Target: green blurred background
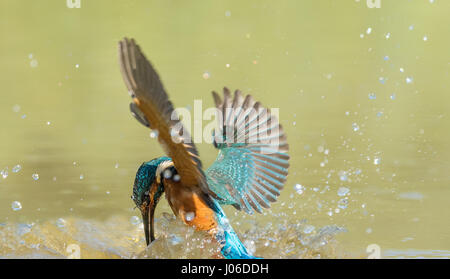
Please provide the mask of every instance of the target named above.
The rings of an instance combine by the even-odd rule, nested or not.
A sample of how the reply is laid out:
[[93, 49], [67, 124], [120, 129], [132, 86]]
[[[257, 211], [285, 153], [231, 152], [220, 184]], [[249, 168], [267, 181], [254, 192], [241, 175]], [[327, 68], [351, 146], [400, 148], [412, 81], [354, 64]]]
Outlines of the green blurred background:
[[[367, 244], [378, 244], [384, 257], [450, 257], [450, 212], [449, 208], [450, 136], [450, 75], [450, 2], [442, 0], [381, 0], [381, 8], [368, 8], [365, 0], [239, 1], [133, 1], [81, 0], [81, 8], [67, 8], [65, 0], [30, 1], [22, 0], [0, 0], [0, 132], [0, 169], [3, 175], [0, 181], [0, 257], [13, 253], [24, 243], [11, 244], [17, 233], [5, 233], [15, 224], [42, 224], [59, 220], [93, 220], [101, 224], [108, 222], [119, 238], [128, 234], [124, 226], [114, 226], [113, 217], [127, 220], [138, 214], [130, 198], [135, 172], [140, 164], [162, 154], [162, 149], [146, 130], [133, 119], [128, 110], [129, 98], [118, 67], [117, 42], [125, 36], [135, 38], [157, 69], [175, 106], [193, 108], [194, 99], [202, 99], [204, 109], [213, 105], [211, 91], [227, 87], [249, 93], [268, 107], [280, 109], [280, 118], [288, 135], [291, 159], [290, 176], [280, 199], [267, 214], [249, 217], [226, 208], [238, 232], [242, 220], [277, 223], [284, 219], [293, 223], [306, 218], [312, 230], [328, 225], [342, 226], [348, 231], [335, 236], [344, 255], [365, 256]], [[205, 167], [215, 159], [216, 151], [208, 144], [197, 144]], [[13, 211], [13, 201], [21, 202], [21, 210]], [[158, 212], [170, 211], [164, 201]], [[16, 165], [22, 166], [20, 171], [12, 172]], [[38, 181], [32, 178], [33, 173], [39, 175]], [[99, 253], [91, 256], [110, 256]]]

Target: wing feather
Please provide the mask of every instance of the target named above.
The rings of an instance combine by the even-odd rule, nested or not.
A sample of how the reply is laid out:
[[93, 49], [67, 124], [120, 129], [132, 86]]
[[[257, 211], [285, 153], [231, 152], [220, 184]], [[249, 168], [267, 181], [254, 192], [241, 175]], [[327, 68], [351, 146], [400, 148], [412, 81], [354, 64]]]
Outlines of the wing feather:
[[[130, 108], [134, 116], [144, 125], [158, 132], [158, 139], [168, 156], [172, 158], [183, 185], [194, 187], [200, 186], [205, 192], [209, 192], [206, 183], [205, 176], [202, 170], [202, 164], [199, 158], [197, 150], [188, 133], [181, 124], [177, 116], [160, 79], [153, 67], [147, 59], [133, 39], [124, 38], [119, 44], [119, 58], [121, 71], [124, 81], [133, 101]], [[174, 132], [174, 126], [181, 127], [179, 130]]]
[[269, 208], [271, 202], [275, 202], [280, 193], [287, 178], [289, 165], [288, 145], [286, 136], [276, 117], [272, 115], [269, 109], [264, 108], [260, 102], [254, 101], [251, 95], [243, 96], [240, 90], [235, 90], [233, 99], [228, 88], [223, 89], [223, 101], [217, 93], [213, 91], [213, 98], [216, 106], [223, 118], [214, 134], [214, 144], [219, 150], [219, 154], [215, 162], [205, 171], [209, 187], [220, 198], [220, 202], [233, 205], [237, 208], [251, 214], [255, 211], [260, 213], [265, 208]]

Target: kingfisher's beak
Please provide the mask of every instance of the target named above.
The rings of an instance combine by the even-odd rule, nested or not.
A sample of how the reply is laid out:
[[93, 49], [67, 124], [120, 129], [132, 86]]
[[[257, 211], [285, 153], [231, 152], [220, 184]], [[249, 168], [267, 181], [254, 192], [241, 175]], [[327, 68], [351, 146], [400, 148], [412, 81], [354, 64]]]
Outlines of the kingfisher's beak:
[[[149, 209], [148, 207], [144, 207], [141, 211], [142, 214], [142, 218], [144, 229], [146, 241], [147, 247], [150, 243], [150, 239], [149, 224]], [[152, 222], [151, 222], [152, 224], [154, 223]]]
[[142, 213], [143, 223], [145, 235], [147, 246], [152, 242], [155, 240], [154, 225], [154, 215], [156, 207], [156, 203], [150, 203], [150, 205], [142, 210]]
[[156, 203], [151, 203], [150, 208], [150, 226], [150, 239], [152, 243], [155, 239], [154, 226], [154, 215], [156, 207]]

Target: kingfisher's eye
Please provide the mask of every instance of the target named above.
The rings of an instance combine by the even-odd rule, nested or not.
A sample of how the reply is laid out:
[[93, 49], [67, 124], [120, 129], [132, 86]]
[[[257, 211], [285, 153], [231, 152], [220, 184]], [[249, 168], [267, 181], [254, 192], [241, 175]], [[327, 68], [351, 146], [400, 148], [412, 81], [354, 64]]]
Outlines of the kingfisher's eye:
[[131, 198], [136, 205], [138, 206], [138, 199], [136, 195], [132, 195]]

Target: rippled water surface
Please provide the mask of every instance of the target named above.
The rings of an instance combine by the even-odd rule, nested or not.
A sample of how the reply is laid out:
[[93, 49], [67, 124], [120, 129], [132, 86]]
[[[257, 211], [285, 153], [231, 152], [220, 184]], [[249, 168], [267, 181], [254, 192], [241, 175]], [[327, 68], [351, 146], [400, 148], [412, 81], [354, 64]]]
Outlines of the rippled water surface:
[[[51, 1], [45, 5], [37, 1], [2, 0], [0, 4], [0, 31], [3, 39], [0, 47], [0, 258], [80, 257], [85, 258], [216, 258], [218, 249], [205, 235], [191, 230], [172, 218], [168, 204], [163, 201], [157, 211], [157, 240], [146, 250], [140, 215], [130, 198], [135, 173], [140, 164], [164, 153], [150, 132], [136, 122], [128, 111], [129, 98], [120, 74], [117, 58], [117, 41], [125, 36], [135, 37], [158, 70], [175, 106], [193, 109], [195, 99], [203, 99], [203, 110], [214, 105], [210, 92], [226, 86], [251, 94], [269, 108], [278, 108], [290, 145], [291, 164], [289, 178], [278, 202], [263, 214], [249, 216], [230, 207], [225, 209], [233, 226], [249, 250], [259, 256], [273, 258], [361, 258], [378, 256], [389, 258], [450, 258], [450, 178], [450, 115], [450, 55], [450, 1], [382, 1], [382, 8], [369, 9], [364, 1], [196, 1], [81, 1], [81, 8], [69, 9], [64, 1]], [[205, 167], [215, 159], [216, 149], [206, 143], [197, 144]]]

